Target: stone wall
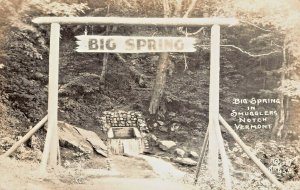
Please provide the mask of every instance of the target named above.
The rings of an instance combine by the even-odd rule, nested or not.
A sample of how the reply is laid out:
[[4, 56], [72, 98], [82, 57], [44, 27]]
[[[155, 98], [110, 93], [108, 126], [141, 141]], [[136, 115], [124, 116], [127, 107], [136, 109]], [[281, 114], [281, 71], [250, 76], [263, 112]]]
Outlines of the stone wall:
[[102, 122], [104, 123], [104, 128], [106, 128], [106, 130], [111, 127], [134, 127], [138, 128], [141, 132], [146, 131], [148, 130], [144, 117], [143, 117], [141, 112], [133, 111], [124, 111], [120, 110], [118, 111], [107, 111], [103, 112]]
[[103, 112], [103, 115], [101, 119], [103, 123], [103, 130], [108, 132], [108, 138], [107, 145], [108, 143], [109, 152], [113, 154], [137, 155], [144, 152], [144, 140], [140, 134], [144, 132], [148, 132], [148, 128], [146, 124], [145, 120], [141, 112], [133, 111], [125, 111], [120, 110], [116, 111], [107, 111]]

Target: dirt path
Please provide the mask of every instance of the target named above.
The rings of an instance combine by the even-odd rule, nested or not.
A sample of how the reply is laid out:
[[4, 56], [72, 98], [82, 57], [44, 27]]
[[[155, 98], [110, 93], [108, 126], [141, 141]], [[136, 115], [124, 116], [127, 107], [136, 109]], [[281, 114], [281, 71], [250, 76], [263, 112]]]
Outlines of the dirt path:
[[[74, 190], [80, 190], [84, 189], [91, 190], [97, 190], [101, 189], [106, 190], [196, 190], [196, 187], [194, 186], [178, 183], [171, 182], [156, 178], [146, 178], [148, 179], [142, 178], [99, 178], [101, 179], [94, 180], [89, 183], [91, 184], [73, 185], [69, 185], [68, 188]], [[67, 189], [65, 188], [55, 188], [58, 189]]]
[[172, 179], [181, 180], [186, 174], [186, 173], [181, 171], [176, 168], [170, 163], [158, 158], [144, 155], [141, 155], [138, 157], [142, 158], [148, 162], [148, 163], [152, 168], [154, 172], [160, 176], [160, 178], [165, 179]]
[[40, 175], [37, 171], [39, 164], [37, 163], [24, 162], [6, 158], [7, 159], [0, 159], [0, 190], [50, 190], [54, 189], [75, 190], [79, 190], [83, 189], [88, 190], [97, 190], [101, 189], [108, 190], [151, 190], [155, 189], [170, 190], [191, 190], [196, 189], [194, 186], [183, 184], [176, 180], [184, 176], [184, 173], [178, 170], [172, 164], [160, 159], [144, 155], [139, 157], [134, 157], [114, 156], [111, 162], [112, 167], [111, 171], [100, 169], [75, 169], [70, 168], [68, 169], [62, 168], [55, 173], [42, 177]]

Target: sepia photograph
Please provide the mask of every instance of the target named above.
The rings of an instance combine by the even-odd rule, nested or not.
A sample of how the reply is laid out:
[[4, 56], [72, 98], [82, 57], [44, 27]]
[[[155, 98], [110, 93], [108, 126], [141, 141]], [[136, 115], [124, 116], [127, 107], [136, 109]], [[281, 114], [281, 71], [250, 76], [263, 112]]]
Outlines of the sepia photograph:
[[300, 190], [300, 0], [0, 0], [0, 110], [0, 190], [155, 190]]

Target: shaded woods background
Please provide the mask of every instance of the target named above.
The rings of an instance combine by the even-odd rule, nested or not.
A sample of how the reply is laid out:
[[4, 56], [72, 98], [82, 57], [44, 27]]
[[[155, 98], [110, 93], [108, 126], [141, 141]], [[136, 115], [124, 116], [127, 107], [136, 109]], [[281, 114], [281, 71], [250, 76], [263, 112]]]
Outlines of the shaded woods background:
[[[1, 37], [0, 88], [1, 127], [7, 130], [2, 135], [9, 133], [23, 135], [25, 126], [34, 125], [47, 113], [47, 102], [49, 26], [32, 24], [31, 19], [40, 16], [111, 16], [144, 17], [237, 17], [241, 22], [236, 26], [222, 28], [221, 67], [221, 113], [232, 125], [235, 121], [230, 115], [232, 109], [243, 109], [241, 105], [232, 104], [233, 98], [280, 98], [280, 104], [261, 107], [261, 111], [277, 109], [279, 115], [271, 119], [272, 129], [264, 132], [260, 130], [239, 130], [238, 133], [250, 141], [265, 139], [296, 139], [300, 132], [299, 103], [300, 25], [299, 2], [295, 0], [270, 2], [266, 0], [260, 1], [238, 0], [209, 0], [165, 0], [161, 1], [111, 0], [102, 1], [84, 0], [49, 1], [45, 0], [24, 1], [10, 0], [1, 2], [0, 32]], [[196, 28], [133, 27], [87, 25], [69, 26], [62, 26], [61, 35], [59, 113], [60, 119], [93, 130], [99, 134], [98, 126], [101, 125], [100, 118], [103, 111], [115, 109], [142, 111], [150, 127], [155, 120], [163, 120], [169, 128], [175, 125], [180, 127], [178, 134], [165, 134], [180, 141], [187, 141], [191, 134], [200, 136], [206, 130], [208, 119], [209, 54], [210, 27]], [[197, 37], [200, 41], [197, 53], [127, 54], [92, 54], [75, 52], [75, 35], [82, 35], [85, 31], [89, 34], [100, 35], [138, 35], [153, 36], [168, 35]], [[158, 129], [153, 128], [153, 133], [160, 133]]]

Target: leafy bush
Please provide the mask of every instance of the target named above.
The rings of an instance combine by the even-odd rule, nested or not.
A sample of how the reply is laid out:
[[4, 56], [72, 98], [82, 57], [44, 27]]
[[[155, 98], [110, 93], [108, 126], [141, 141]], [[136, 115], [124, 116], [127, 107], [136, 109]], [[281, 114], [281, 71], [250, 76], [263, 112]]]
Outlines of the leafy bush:
[[59, 90], [59, 94], [60, 93], [63, 95], [78, 95], [78, 96], [90, 93], [96, 92], [99, 90], [99, 86], [100, 76], [99, 76], [95, 74], [87, 73], [83, 73], [81, 74], [68, 83], [61, 86]]

